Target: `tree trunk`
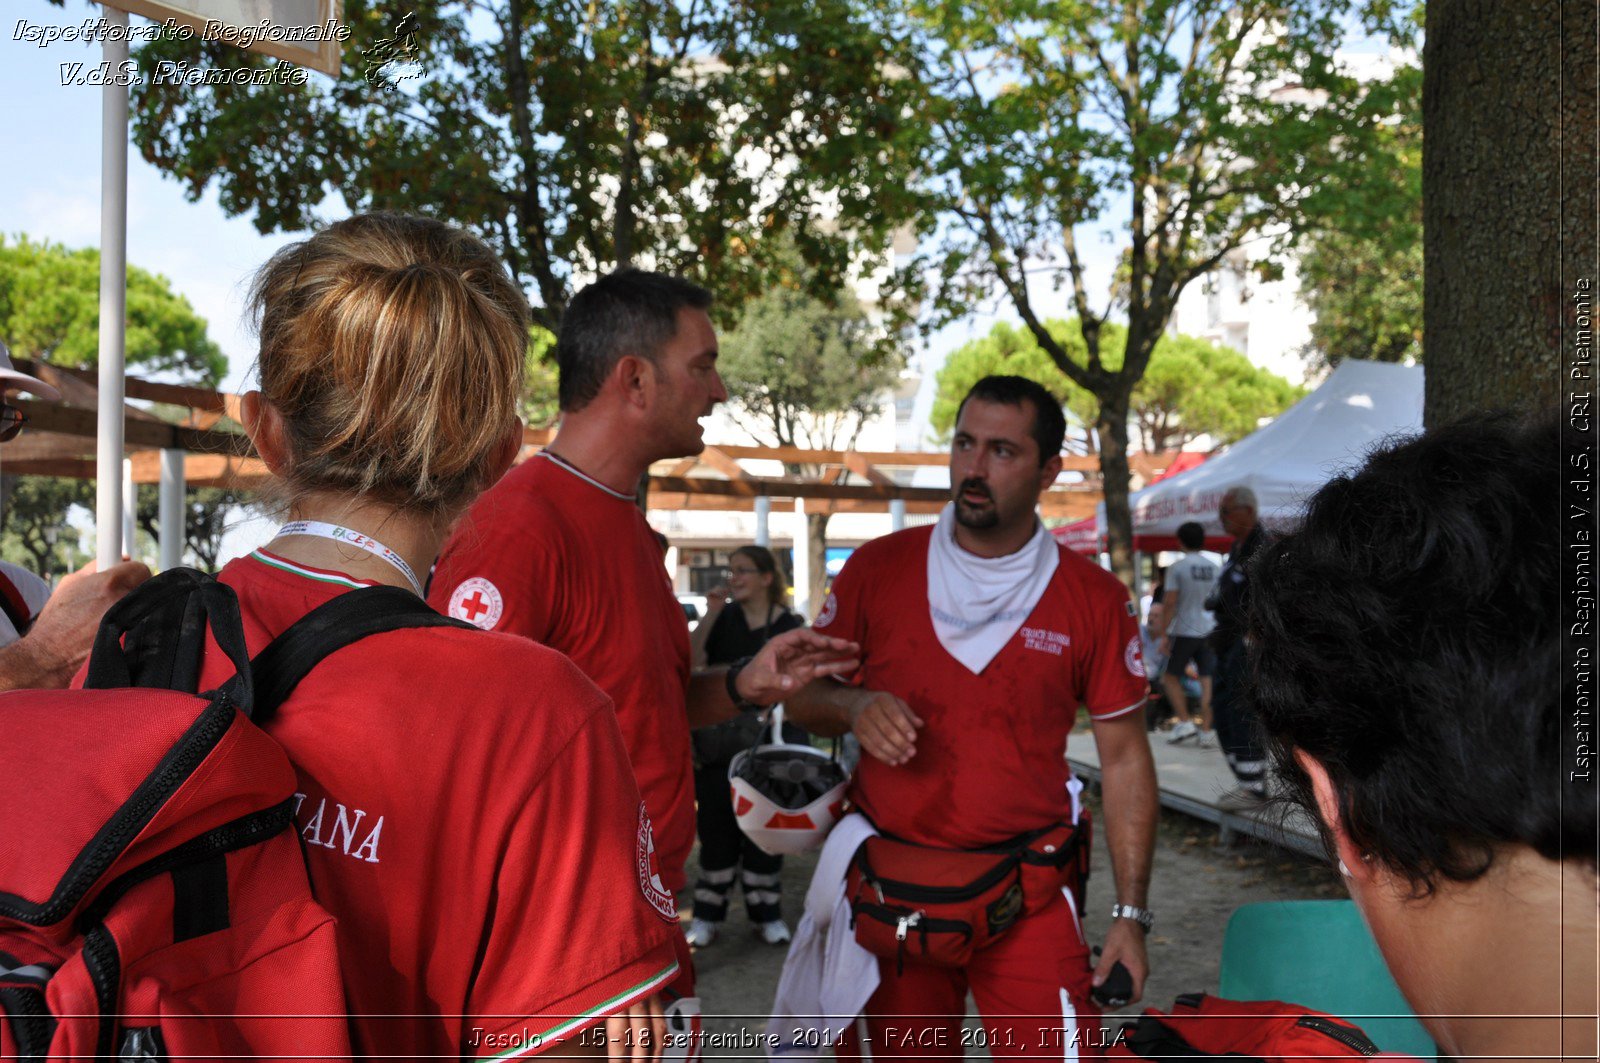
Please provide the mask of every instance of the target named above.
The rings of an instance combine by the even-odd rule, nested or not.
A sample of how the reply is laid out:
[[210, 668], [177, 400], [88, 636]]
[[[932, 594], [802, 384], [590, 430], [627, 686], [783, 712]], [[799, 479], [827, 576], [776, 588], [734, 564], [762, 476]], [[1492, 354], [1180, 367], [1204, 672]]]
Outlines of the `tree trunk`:
[[1128, 459], [1128, 433], [1129, 399], [1126, 393], [1101, 397], [1096, 426], [1100, 443], [1099, 455], [1107, 523], [1107, 543], [1113, 571], [1129, 587], [1133, 586], [1134, 573], [1131, 520], [1129, 505], [1130, 470]]
[[1499, 408], [1555, 410], [1560, 399], [1563, 349], [1573, 344], [1581, 277], [1591, 289], [1596, 282], [1594, 131], [1596, 124], [1594, 85], [1595, 5], [1574, 0], [1430, 0], [1427, 6], [1424, 58], [1424, 348], [1426, 367], [1425, 422], [1432, 427], [1473, 411]]
[[826, 595], [826, 553], [827, 549], [826, 532], [830, 517], [829, 513], [808, 512], [805, 515], [808, 533], [808, 554], [810, 566], [810, 585], [807, 591], [810, 610], [813, 616], [820, 610]]

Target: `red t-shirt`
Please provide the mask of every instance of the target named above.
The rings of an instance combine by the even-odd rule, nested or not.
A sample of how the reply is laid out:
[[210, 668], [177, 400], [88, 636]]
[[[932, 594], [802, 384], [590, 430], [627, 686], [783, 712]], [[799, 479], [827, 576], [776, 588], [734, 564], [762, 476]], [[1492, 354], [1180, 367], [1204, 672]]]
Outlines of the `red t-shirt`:
[[854, 553], [838, 577], [816, 620], [815, 631], [860, 642], [863, 662], [850, 681], [900, 696], [923, 721], [912, 760], [896, 768], [864, 755], [854, 779], [852, 797], [881, 830], [916, 843], [963, 849], [988, 845], [1070, 817], [1065, 747], [1080, 704], [1096, 719], [1110, 719], [1143, 705], [1147, 688], [1136, 625], [1124, 586], [1114, 577], [1062, 547], [1059, 567], [1029, 617], [981, 674], [975, 675], [946, 652], [934, 633], [928, 602], [927, 569], [932, 526], [910, 529], [869, 542]]
[[546, 458], [536, 457], [512, 470], [474, 504], [443, 550], [431, 579], [429, 601], [439, 611], [489, 629], [526, 636], [564, 653], [611, 698], [639, 787], [654, 825], [664, 881], [670, 890], [682, 889], [695, 831], [692, 764], [686, 702], [690, 671], [687, 625], [664, 568], [658, 543], [631, 495], [618, 494]]
[[[648, 822], [627, 771], [621, 740], [605, 697], [562, 656], [522, 639], [446, 627], [379, 633], [338, 652], [303, 681], [266, 728], [286, 749], [301, 779], [296, 816], [317, 898], [334, 916], [357, 1051], [366, 1056], [506, 1058], [536, 1052], [653, 992], [676, 973], [672, 940], [679, 932], [669, 896], [660, 911], [661, 884], [641, 871], [650, 861]], [[227, 565], [220, 577], [240, 598], [248, 645], [253, 655], [307, 611], [362, 583], [259, 552]], [[226, 680], [233, 667], [214, 647], [205, 665], [202, 690]]]

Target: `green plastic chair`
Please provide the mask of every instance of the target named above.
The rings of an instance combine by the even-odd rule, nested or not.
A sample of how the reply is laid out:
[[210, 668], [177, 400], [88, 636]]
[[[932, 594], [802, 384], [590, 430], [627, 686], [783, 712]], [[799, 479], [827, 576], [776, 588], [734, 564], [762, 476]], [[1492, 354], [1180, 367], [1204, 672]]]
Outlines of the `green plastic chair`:
[[1223, 941], [1219, 992], [1222, 997], [1239, 1000], [1278, 1000], [1318, 1010], [1353, 1021], [1382, 1049], [1426, 1059], [1438, 1056], [1438, 1049], [1411, 1010], [1388, 971], [1372, 937], [1351, 900], [1263, 902], [1240, 906], [1229, 920]]

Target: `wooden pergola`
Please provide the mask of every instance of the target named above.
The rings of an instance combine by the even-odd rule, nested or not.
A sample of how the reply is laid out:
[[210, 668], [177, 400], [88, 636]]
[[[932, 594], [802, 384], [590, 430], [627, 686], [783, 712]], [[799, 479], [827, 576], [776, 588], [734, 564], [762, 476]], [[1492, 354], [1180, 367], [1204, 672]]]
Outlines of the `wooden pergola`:
[[[936, 513], [950, 499], [947, 487], [916, 486], [908, 482], [919, 467], [946, 467], [949, 456], [942, 452], [868, 452], [715, 444], [696, 457], [657, 463], [650, 471], [648, 505], [653, 509], [766, 512], [775, 504], [805, 512], [890, 512], [896, 515]], [[170, 421], [129, 405], [125, 412], [126, 451], [134, 484], [159, 483], [181, 497], [184, 486], [251, 486], [269, 476], [239, 426], [239, 396], [207, 389], [128, 378], [126, 397], [176, 408], [180, 416]], [[95, 373], [18, 358], [18, 367], [56, 386], [64, 395], [61, 404], [14, 398], [28, 419], [27, 431], [0, 453], [0, 465], [5, 472], [93, 479], [98, 396]], [[1093, 514], [1102, 497], [1097, 459], [1087, 456], [1064, 456], [1064, 470], [1081, 475], [1080, 482], [1056, 484], [1041, 500], [1041, 514], [1048, 519], [1076, 520]], [[749, 462], [774, 462], [815, 471], [807, 476], [760, 476], [745, 468]], [[1132, 455], [1133, 471], [1147, 479], [1164, 469], [1171, 455]], [[534, 454], [554, 436], [552, 429], [527, 429], [522, 458]]]

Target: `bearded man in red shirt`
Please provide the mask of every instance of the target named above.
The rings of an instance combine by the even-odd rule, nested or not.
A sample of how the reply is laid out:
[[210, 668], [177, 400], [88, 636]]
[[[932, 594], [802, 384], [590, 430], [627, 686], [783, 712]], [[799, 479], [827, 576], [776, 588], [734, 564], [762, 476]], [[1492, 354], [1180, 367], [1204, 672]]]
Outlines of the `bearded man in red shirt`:
[[[1099, 1007], [1090, 994], [1121, 964], [1131, 976], [1131, 1000], [1139, 1000], [1148, 969], [1144, 939], [1154, 918], [1145, 906], [1158, 806], [1154, 769], [1142, 718], [1146, 684], [1137, 628], [1127, 591], [1115, 577], [1059, 545], [1034, 512], [1041, 494], [1060, 474], [1064, 422], [1060, 406], [1040, 385], [1020, 377], [987, 377], [974, 386], [959, 411], [949, 462], [953, 499], [934, 526], [909, 529], [866, 543], [847, 562], [817, 617], [816, 630], [860, 643], [862, 664], [847, 682], [815, 681], [786, 701], [790, 718], [819, 734], [855, 733], [864, 751], [850, 798], [883, 837], [930, 850], [999, 851], [1080, 821], [1076, 786], [1063, 755], [1080, 706], [1090, 715], [1103, 770], [1104, 816], [1117, 897], [1102, 957], [1093, 965], [1078, 909], [1080, 878], [1069, 865], [1026, 901], [1019, 916], [1009, 908], [1000, 927], [991, 906], [983, 944], [960, 967], [932, 963], [920, 911], [903, 920], [893, 957], [870, 945], [857, 910], [857, 939], [879, 955], [876, 983], [855, 1036], [869, 1038], [871, 1055], [916, 1055], [930, 1045], [958, 1045], [966, 994], [972, 991], [994, 1056], [1068, 1058], [1100, 1053]], [[949, 896], [950, 883], [912, 882], [927, 896]], [[874, 860], [873, 873], [883, 880], [905, 879]]]

